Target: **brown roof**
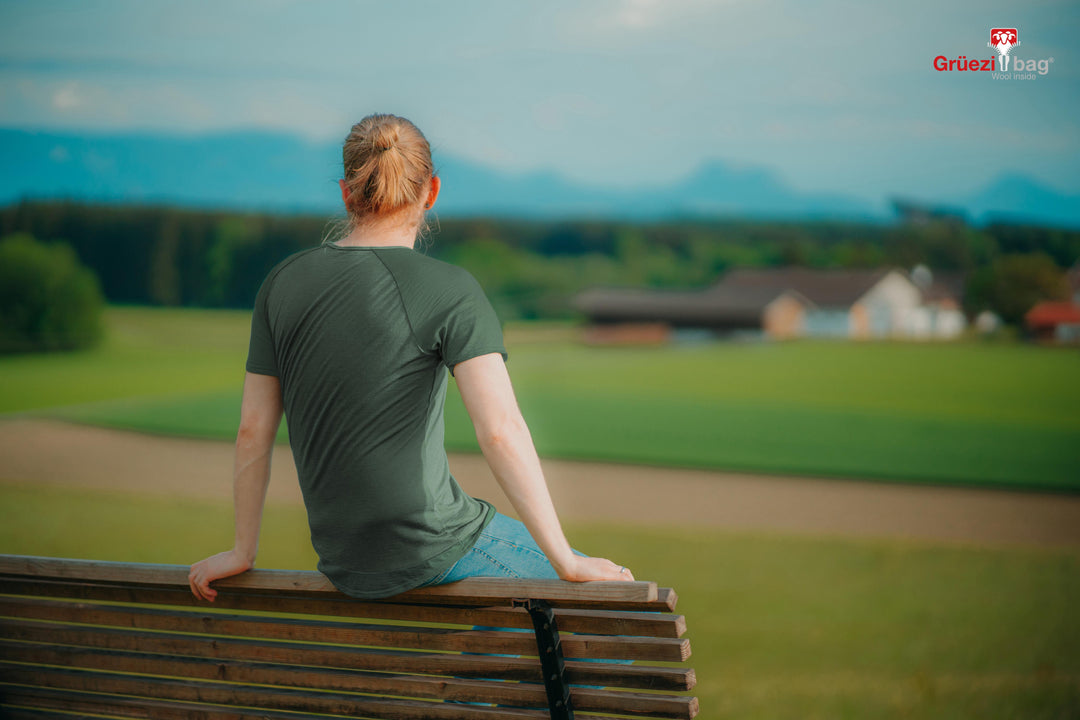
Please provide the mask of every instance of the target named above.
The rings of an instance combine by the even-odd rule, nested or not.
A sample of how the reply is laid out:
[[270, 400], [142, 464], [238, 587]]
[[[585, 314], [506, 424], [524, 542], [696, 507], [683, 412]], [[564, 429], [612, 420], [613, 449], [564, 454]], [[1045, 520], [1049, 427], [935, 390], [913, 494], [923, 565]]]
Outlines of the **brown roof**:
[[773, 269], [741, 269], [730, 271], [709, 292], [733, 290], [794, 290], [816, 305], [824, 307], [849, 307], [885, 277], [892, 269], [860, 270], [823, 270], [804, 268], [777, 268]]
[[600, 288], [584, 291], [575, 298], [574, 305], [594, 322], [665, 322], [676, 326], [693, 327], [759, 327], [766, 307], [784, 294], [805, 305], [811, 305], [803, 297], [786, 289], [761, 288], [718, 290], [714, 287], [703, 291], [684, 291]]
[[1062, 324], [1080, 324], [1080, 308], [1069, 302], [1053, 301], [1055, 302], [1043, 302], [1036, 305], [1025, 315], [1025, 322], [1031, 328], [1041, 328], [1052, 327]]

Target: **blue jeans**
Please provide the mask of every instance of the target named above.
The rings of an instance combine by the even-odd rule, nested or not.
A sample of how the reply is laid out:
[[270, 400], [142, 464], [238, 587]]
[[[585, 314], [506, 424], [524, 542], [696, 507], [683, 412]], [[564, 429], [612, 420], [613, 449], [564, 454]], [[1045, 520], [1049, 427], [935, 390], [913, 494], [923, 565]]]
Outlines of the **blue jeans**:
[[[481, 533], [473, 547], [458, 561], [448, 569], [423, 583], [420, 587], [450, 583], [471, 577], [497, 577], [543, 579], [559, 579], [557, 573], [522, 522], [498, 512]], [[473, 630], [498, 630], [514, 632], [532, 632], [526, 629], [473, 626]], [[617, 664], [632, 664], [632, 660], [613, 659], [605, 661]], [[587, 662], [606, 662], [601, 659], [579, 658], [566, 658], [570, 660], [581, 660]], [[601, 686], [586, 685], [579, 687], [597, 688]], [[584, 553], [572, 550], [577, 555], [585, 557]]]
[[[450, 583], [471, 577], [497, 577], [543, 579], [558, 579], [557, 573], [522, 522], [497, 512], [494, 517], [481, 533], [475, 544], [464, 556], [448, 569], [423, 583], [420, 587]], [[576, 555], [586, 556], [577, 550], [572, 550]]]

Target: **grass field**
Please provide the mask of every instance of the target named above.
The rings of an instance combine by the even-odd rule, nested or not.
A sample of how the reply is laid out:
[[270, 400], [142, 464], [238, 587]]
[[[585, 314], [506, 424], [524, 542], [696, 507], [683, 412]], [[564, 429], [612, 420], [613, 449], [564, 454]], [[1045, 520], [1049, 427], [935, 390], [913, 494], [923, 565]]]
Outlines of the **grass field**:
[[[687, 616], [703, 720], [718, 718], [821, 718], [1060, 719], [1080, 717], [1080, 615], [1075, 611], [1080, 595], [1080, 555], [1075, 551], [996, 550], [894, 541], [865, 541], [607, 526], [568, 527], [573, 545], [593, 554], [606, 555], [630, 566], [638, 576], [677, 588], [681, 596], [679, 611]], [[0, 483], [0, 552], [132, 561], [187, 564], [231, 545], [231, 508], [226, 503]], [[259, 567], [312, 569], [315, 565], [302, 506], [268, 506], [260, 546]]]
[[[829, 475], [896, 480], [1080, 489], [1080, 392], [1076, 352], [1026, 346], [955, 344], [848, 343], [720, 344], [659, 348], [586, 347], [571, 341], [567, 332], [511, 327], [507, 331], [511, 375], [541, 455], [786, 473]], [[249, 315], [241, 312], [113, 308], [107, 314], [111, 337], [104, 347], [88, 353], [0, 358], [0, 412], [35, 412], [90, 423], [165, 433], [232, 439], [236, 429]], [[447, 446], [451, 449], [477, 449], [468, 419], [452, 382], [447, 404]]]

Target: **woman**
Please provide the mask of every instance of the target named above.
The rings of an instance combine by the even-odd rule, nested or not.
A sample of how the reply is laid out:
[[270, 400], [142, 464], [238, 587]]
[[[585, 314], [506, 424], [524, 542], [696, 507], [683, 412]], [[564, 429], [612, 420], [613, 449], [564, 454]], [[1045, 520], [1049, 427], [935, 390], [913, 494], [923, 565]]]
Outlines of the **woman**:
[[[234, 468], [235, 547], [194, 564], [188, 578], [195, 597], [212, 601], [217, 594], [209, 582], [253, 568], [275, 436], [284, 411], [320, 569], [340, 591], [358, 598], [385, 598], [412, 588], [478, 576], [557, 578], [571, 581], [633, 580], [632, 572], [606, 559], [589, 557], [571, 549], [559, 524], [527, 426], [519, 412], [504, 362], [507, 357], [498, 320], [478, 283], [467, 271], [413, 251], [424, 214], [438, 199], [441, 179], [434, 175], [428, 142], [412, 122], [392, 115], [371, 115], [354, 126], [343, 147], [345, 178], [339, 182], [350, 225], [343, 238], [292, 255], [271, 271], [256, 296]], [[455, 378], [486, 460], [524, 525], [463, 492], [450, 474], [443, 442], [443, 410], [448, 370]]]

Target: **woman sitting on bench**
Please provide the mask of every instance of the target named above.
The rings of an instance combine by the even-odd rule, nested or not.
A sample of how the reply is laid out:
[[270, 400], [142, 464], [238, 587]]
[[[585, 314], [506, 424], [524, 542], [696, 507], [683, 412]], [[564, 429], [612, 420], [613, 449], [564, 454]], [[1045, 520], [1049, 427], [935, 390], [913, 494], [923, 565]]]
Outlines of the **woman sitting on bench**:
[[[498, 319], [479, 284], [466, 270], [423, 255], [414, 248], [426, 212], [439, 196], [440, 180], [434, 173], [428, 141], [410, 121], [391, 115], [370, 115], [354, 126], [343, 147], [344, 179], [339, 181], [348, 216], [348, 229], [339, 239], [296, 253], [271, 269], [255, 300], [236, 452], [234, 486], [236, 532], [234, 548], [193, 564], [188, 578], [194, 596], [213, 601], [212, 581], [246, 571], [254, 565], [274, 442], [284, 411], [319, 568], [341, 592], [359, 598], [385, 598], [421, 586], [453, 582], [467, 577], [558, 578], [571, 581], [634, 580], [631, 571], [606, 559], [587, 556], [571, 548], [561, 529], [528, 428], [519, 411], [504, 363], [507, 356]], [[443, 413], [448, 371], [454, 375], [486, 460], [523, 523], [498, 513], [489, 502], [464, 494], [450, 472], [444, 447]]]

